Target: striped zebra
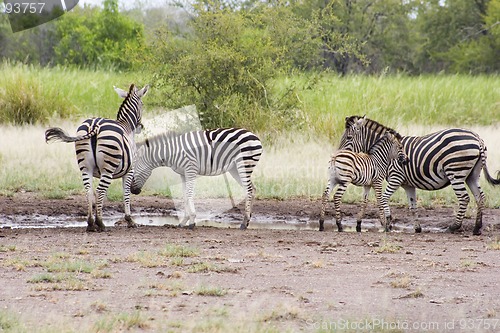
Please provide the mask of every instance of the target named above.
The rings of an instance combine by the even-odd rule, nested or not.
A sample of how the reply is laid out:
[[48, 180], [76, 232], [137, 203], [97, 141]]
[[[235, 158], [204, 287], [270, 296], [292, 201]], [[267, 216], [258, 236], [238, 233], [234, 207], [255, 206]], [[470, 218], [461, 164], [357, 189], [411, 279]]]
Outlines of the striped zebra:
[[[422, 136], [402, 136], [402, 143], [410, 162], [405, 166], [391, 165], [395, 170], [389, 173], [387, 186], [384, 195], [388, 199], [401, 186], [405, 190], [409, 203], [410, 211], [415, 220], [415, 232], [421, 232], [421, 226], [415, 217], [416, 213], [416, 189], [429, 190], [439, 190], [451, 185], [459, 201], [459, 207], [453, 224], [448, 228], [448, 232], [454, 232], [460, 229], [470, 199], [466, 189], [466, 184], [474, 196], [477, 204], [477, 213], [473, 235], [480, 235], [482, 226], [482, 214], [485, 196], [480, 187], [479, 178], [482, 169], [488, 183], [492, 185], [500, 185], [500, 176], [496, 179], [489, 174], [487, 167], [487, 157], [485, 144], [477, 134], [469, 130], [457, 128], [450, 128]], [[385, 126], [365, 117], [353, 116], [346, 118], [345, 131], [340, 142], [340, 148], [346, 147], [357, 152], [368, 151], [375, 141], [385, 133], [392, 130]], [[391, 221], [390, 211], [386, 217]]]
[[336, 224], [339, 232], [343, 231], [341, 220], [340, 205], [341, 199], [346, 190], [348, 185], [352, 184], [364, 187], [364, 200], [362, 208], [358, 216], [356, 229], [359, 233], [361, 230], [361, 220], [364, 215], [371, 187], [375, 189], [381, 224], [385, 227], [385, 231], [389, 231], [389, 226], [385, 221], [384, 211], [388, 211], [388, 200], [382, 196], [382, 184], [387, 175], [391, 161], [403, 164], [407, 163], [407, 157], [404, 153], [399, 134], [393, 131], [387, 133], [379, 138], [367, 153], [356, 153], [349, 150], [339, 150], [331, 157], [329, 168], [329, 181], [322, 198], [322, 205], [319, 223], [319, 230], [324, 231], [324, 219], [327, 202], [331, 192], [338, 184], [338, 188], [334, 195], [334, 204]]
[[232, 176], [246, 191], [245, 211], [240, 229], [246, 229], [251, 217], [255, 188], [251, 180], [252, 173], [262, 153], [262, 145], [258, 137], [248, 130], [237, 128], [225, 128], [220, 129], [196, 131], [179, 134], [172, 132], [163, 133], [150, 138], [139, 144], [134, 175], [131, 188], [132, 193], [139, 194], [144, 184], [151, 174], [153, 169], [163, 166], [169, 167], [181, 177], [184, 192], [185, 214], [179, 226], [188, 225], [190, 229], [194, 227], [196, 214], [193, 200], [194, 194], [194, 182], [197, 175], [212, 176], [220, 175], [229, 171]]
[[[102, 211], [104, 198], [112, 179], [122, 178], [125, 217], [128, 227], [136, 227], [130, 215], [130, 186], [133, 175], [133, 163], [137, 149], [135, 144], [134, 133], [139, 131], [142, 127], [141, 121], [143, 105], [141, 98], [146, 94], [149, 88], [148, 84], [139, 90], [132, 84], [128, 92], [115, 87], [117, 94], [124, 99], [119, 109], [116, 120], [101, 118], [91, 118], [86, 120], [78, 127], [77, 136], [72, 137], [60, 128], [50, 128], [46, 130], [45, 135], [46, 142], [58, 141], [69, 142], [75, 142], [76, 155], [87, 197], [88, 210], [87, 221], [87, 231], [104, 231], [105, 227], [102, 221]], [[93, 215], [94, 192], [92, 183], [93, 177], [100, 178], [96, 191], [96, 213], [94, 222]]]

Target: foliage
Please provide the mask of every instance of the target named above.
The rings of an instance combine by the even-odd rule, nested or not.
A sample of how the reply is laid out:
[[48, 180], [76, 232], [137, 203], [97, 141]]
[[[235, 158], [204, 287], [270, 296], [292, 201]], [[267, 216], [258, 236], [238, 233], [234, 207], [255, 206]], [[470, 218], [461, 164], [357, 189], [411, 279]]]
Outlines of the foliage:
[[270, 87], [271, 80], [275, 78], [280, 68], [285, 68], [293, 60], [286, 57], [292, 46], [287, 46], [287, 38], [300, 40], [307, 47], [307, 37], [308, 25], [304, 21], [304, 27], [286, 34], [282, 29], [292, 20], [299, 20], [283, 7], [280, 24], [272, 24], [279, 21], [275, 11], [271, 11], [266, 8], [260, 8], [253, 13], [231, 11], [216, 1], [205, 3], [199, 2], [194, 7], [197, 17], [189, 22], [189, 30], [180, 36], [167, 28], [158, 31], [153, 47], [155, 61], [152, 65], [156, 70], [156, 86], [169, 88], [174, 92], [169, 95], [174, 107], [195, 103], [200, 111], [202, 124], [207, 127], [234, 126], [244, 126], [252, 128], [262, 128], [274, 118], [282, 116], [290, 118], [290, 125], [293, 121], [291, 114], [284, 114], [298, 102], [289, 91], [278, 97], [272, 94]]
[[103, 8], [86, 6], [83, 8], [78, 6], [58, 19], [35, 28], [13, 34], [9, 32], [7, 17], [3, 15], [0, 19], [0, 58], [42, 65], [73, 65], [87, 67], [114, 67], [120, 69], [127, 69], [132, 67], [145, 46], [143, 25], [118, 10], [118, 0], [103, 0]]
[[0, 110], [0, 123], [22, 124], [31, 123], [38, 123], [45, 124], [56, 118], [72, 118], [94, 116], [100, 116], [114, 119], [121, 101], [113, 90], [113, 85], [126, 89], [132, 82], [141, 85], [147, 83], [135, 81], [139, 76], [135, 73], [122, 74], [104, 71], [70, 69], [62, 67], [44, 68], [32, 65], [13, 64], [8, 61], [0, 64]]
[[48, 87], [36, 76], [32, 70], [20, 65], [13, 69], [11, 68], [7, 69], [8, 64], [3, 64], [0, 68], [2, 74], [3, 81], [0, 87], [0, 123], [10, 123], [16, 125], [42, 123], [47, 123], [50, 117], [56, 116], [61, 117], [67, 117], [74, 111], [70, 102], [53, 87]]
[[143, 27], [132, 19], [119, 13], [117, 0], [104, 0], [103, 4], [104, 8], [101, 10], [96, 7], [86, 7], [82, 9], [77, 7], [72, 11], [61, 17], [56, 26], [56, 35], [59, 41], [55, 48], [56, 62], [61, 64], [105, 66], [113, 65], [119, 68], [130, 68], [135, 58], [129, 54], [141, 49], [143, 42]]

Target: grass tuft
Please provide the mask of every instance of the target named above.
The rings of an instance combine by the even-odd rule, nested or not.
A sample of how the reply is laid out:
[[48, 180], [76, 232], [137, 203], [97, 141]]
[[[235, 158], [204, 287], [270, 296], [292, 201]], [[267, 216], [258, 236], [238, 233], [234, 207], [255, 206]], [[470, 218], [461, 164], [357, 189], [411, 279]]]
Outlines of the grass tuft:
[[227, 294], [227, 290], [224, 289], [219, 287], [214, 287], [200, 286], [193, 292], [197, 295], [202, 296], [208, 296], [219, 297], [224, 296]]

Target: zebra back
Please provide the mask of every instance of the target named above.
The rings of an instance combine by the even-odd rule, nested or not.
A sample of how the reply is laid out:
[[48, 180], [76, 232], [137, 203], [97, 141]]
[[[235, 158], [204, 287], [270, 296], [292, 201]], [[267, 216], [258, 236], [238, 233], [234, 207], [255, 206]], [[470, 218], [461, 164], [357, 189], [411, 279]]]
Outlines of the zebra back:
[[237, 170], [243, 182], [250, 177], [262, 153], [262, 145], [258, 137], [250, 131], [239, 128], [226, 128], [219, 129], [189, 132], [180, 134], [173, 132], [166, 132], [149, 138], [138, 144], [138, 150], [135, 168], [134, 181], [134, 188], [138, 190], [142, 187], [154, 168], [161, 166], [171, 167], [176, 172], [183, 175], [195, 176], [199, 175], [214, 176], [233, 170]]

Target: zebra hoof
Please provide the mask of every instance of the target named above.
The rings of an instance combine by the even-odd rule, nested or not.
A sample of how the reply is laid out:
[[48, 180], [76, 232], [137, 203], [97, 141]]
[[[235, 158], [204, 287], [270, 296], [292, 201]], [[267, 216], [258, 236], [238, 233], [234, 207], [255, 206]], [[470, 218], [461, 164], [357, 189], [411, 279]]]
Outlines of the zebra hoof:
[[342, 226], [340, 225], [338, 225], [337, 228], [338, 228], [338, 232], [343, 232], [344, 231]]
[[86, 231], [87, 232], [95, 232], [97, 231], [95, 226], [93, 225], [91, 226], [87, 226]]
[[186, 227], [190, 230], [194, 230], [195, 226], [195, 223], [191, 224], [190, 224]]
[[356, 232], [361, 232], [361, 223], [358, 223], [356, 226]]
[[453, 226], [448, 227], [445, 232], [448, 233], [457, 233], [461, 231], [461, 226], [451, 225]]
[[242, 223], [240, 226], [240, 230], [246, 230], [247, 228], [247, 224], [246, 223]]
[[130, 215], [125, 215], [124, 219], [127, 223], [127, 227], [130, 228], [137, 228], [137, 225], [133, 220]]
[[415, 228], [415, 233], [421, 233], [422, 232], [422, 228], [420, 226]]
[[474, 229], [473, 231], [473, 235], [476, 236], [480, 236], [482, 234], [481, 229]]

